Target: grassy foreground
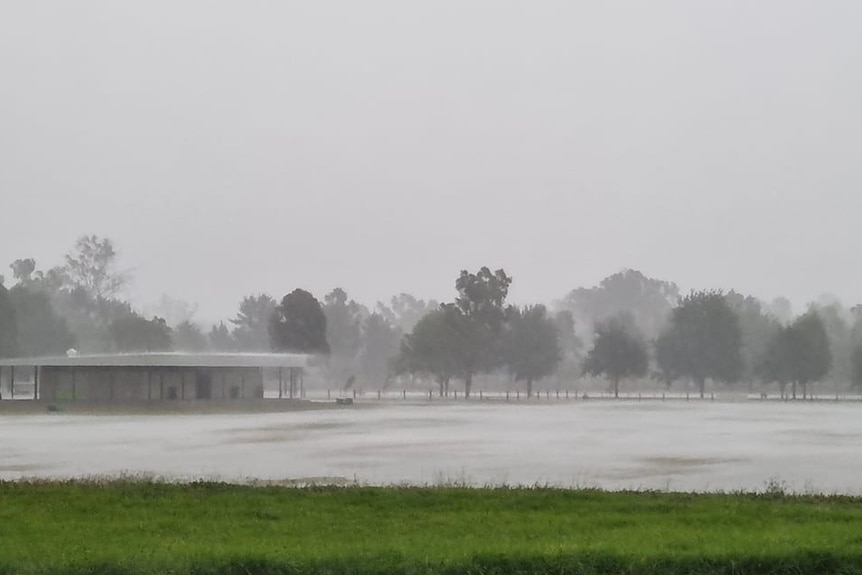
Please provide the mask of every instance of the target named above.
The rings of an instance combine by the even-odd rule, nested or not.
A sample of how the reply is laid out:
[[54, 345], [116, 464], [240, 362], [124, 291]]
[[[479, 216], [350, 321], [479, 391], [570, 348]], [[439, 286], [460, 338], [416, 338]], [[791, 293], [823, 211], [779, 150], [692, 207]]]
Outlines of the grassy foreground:
[[843, 497], [797, 497], [778, 495], [708, 495], [522, 489], [402, 488], [299, 488], [253, 487], [208, 483], [186, 485], [119, 481], [103, 483], [0, 483], [0, 573], [190, 573], [429, 574], [484, 573], [661, 574], [706, 573], [746, 574], [862, 573], [862, 499]]

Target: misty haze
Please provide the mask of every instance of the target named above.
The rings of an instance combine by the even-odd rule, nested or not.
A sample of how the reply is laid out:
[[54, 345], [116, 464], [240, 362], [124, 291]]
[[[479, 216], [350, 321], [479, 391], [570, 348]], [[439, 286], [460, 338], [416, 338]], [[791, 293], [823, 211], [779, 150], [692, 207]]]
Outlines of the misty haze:
[[862, 460], [854, 455], [862, 441], [862, 277], [856, 260], [862, 207], [862, 2], [785, 0], [703, 2], [443, 1], [290, 2], [50, 0], [0, 3], [0, 531], [0, 572], [21, 573], [571, 573], [862, 573]]

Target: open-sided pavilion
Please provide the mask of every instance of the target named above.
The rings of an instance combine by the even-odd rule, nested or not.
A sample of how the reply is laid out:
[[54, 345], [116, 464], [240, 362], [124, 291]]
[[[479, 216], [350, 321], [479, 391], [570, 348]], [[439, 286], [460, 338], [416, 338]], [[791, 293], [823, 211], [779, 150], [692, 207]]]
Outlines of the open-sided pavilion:
[[20, 391], [25, 387], [28, 398], [55, 402], [60, 401], [119, 402], [194, 400], [235, 400], [264, 398], [264, 370], [278, 373], [279, 397], [293, 397], [303, 369], [307, 366], [308, 356], [301, 354], [227, 353], [132, 353], [127, 354], [81, 355], [72, 354], [50, 357], [0, 359], [0, 398], [22, 398]]

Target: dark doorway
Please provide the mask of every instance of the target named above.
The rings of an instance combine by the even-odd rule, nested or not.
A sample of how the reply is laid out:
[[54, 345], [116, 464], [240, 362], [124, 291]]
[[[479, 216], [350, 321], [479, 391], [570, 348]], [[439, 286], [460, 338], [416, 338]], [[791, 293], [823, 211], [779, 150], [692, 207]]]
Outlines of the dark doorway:
[[205, 371], [198, 371], [196, 374], [195, 387], [196, 385], [196, 393], [195, 395], [196, 399], [211, 399], [212, 395], [212, 382], [211, 375]]

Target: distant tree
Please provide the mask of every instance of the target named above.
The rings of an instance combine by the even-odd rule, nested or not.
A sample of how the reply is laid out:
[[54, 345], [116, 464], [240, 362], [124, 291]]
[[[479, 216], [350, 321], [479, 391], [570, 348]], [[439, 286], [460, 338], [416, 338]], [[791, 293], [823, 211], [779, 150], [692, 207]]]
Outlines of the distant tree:
[[404, 333], [410, 333], [421, 318], [428, 313], [437, 309], [440, 307], [439, 302], [432, 300], [427, 301], [417, 298], [410, 294], [402, 293], [391, 298], [388, 305], [379, 302], [377, 305], [377, 310], [389, 323], [398, 328]]
[[285, 296], [276, 308], [269, 325], [270, 340], [273, 350], [281, 352], [290, 352], [312, 354], [328, 354], [330, 350], [326, 337], [327, 327], [327, 320], [319, 301], [310, 293], [301, 289], [297, 289]]
[[19, 278], [19, 283], [9, 291], [9, 301], [14, 309], [17, 320], [18, 336], [18, 354], [29, 357], [64, 353], [69, 349], [75, 346], [75, 339], [65, 319], [56, 313], [47, 294], [42, 290], [25, 287], [28, 283]]
[[341, 288], [336, 288], [325, 296], [323, 309], [327, 320], [327, 336], [332, 354], [337, 356], [351, 359], [355, 358], [361, 346], [361, 326], [365, 314], [361, 305], [354, 301], [349, 299], [347, 293]]
[[704, 396], [705, 380], [710, 379], [728, 382], [738, 381], [742, 374], [743, 362], [741, 353], [742, 337], [738, 317], [728, 303], [721, 291], [700, 291], [687, 295], [673, 311], [666, 329], [659, 337], [656, 345], [662, 352], [662, 370], [679, 377], [687, 377], [697, 383], [701, 397]]
[[235, 326], [232, 333], [235, 343], [241, 351], [256, 351], [263, 352], [271, 350], [269, 334], [269, 325], [276, 308], [276, 301], [267, 294], [262, 293], [244, 297], [240, 304], [237, 316], [230, 321]]
[[862, 344], [857, 344], [854, 348], [852, 356], [852, 373], [851, 386], [855, 388], [862, 388]]
[[[119, 319], [123, 319], [132, 316], [141, 315], [136, 312], [128, 301], [116, 299], [102, 299], [96, 303], [98, 315], [106, 322], [111, 323]], [[167, 323], [161, 316], [151, 316], [149, 317], [158, 318]]]
[[36, 269], [36, 262], [31, 258], [17, 259], [11, 266], [20, 286], [32, 291], [44, 293], [49, 299], [55, 313], [63, 318], [75, 338], [75, 344], [78, 349], [89, 353], [111, 351], [109, 327], [112, 322], [131, 313], [129, 304], [114, 297], [127, 280], [126, 274], [116, 271], [116, 254], [110, 240], [103, 240], [95, 236], [84, 236], [78, 240], [74, 248], [66, 257], [65, 266], [52, 268], [44, 272]]
[[365, 381], [374, 384], [386, 384], [392, 373], [392, 363], [399, 353], [400, 330], [394, 327], [381, 315], [377, 313], [373, 313], [364, 320], [362, 327], [362, 347], [359, 354], [359, 364]]
[[94, 235], [80, 237], [75, 244], [74, 251], [66, 255], [65, 260], [64, 272], [72, 287], [77, 287], [82, 289], [94, 299], [109, 299], [115, 296], [127, 282], [127, 274], [116, 271], [116, 252], [111, 240], [107, 238], [100, 238]]
[[853, 342], [862, 342], [862, 304], [857, 304], [851, 308], [852, 321], [851, 330], [851, 337]]
[[64, 289], [46, 291], [56, 312], [65, 319], [76, 340], [76, 348], [80, 351], [88, 353], [107, 352], [111, 351], [111, 335], [107, 332], [111, 322], [122, 316], [131, 314], [131, 308], [123, 309], [121, 314], [117, 302], [105, 300], [97, 301], [91, 298], [83, 288]]
[[[272, 349], [276, 351], [312, 354], [330, 354], [330, 346], [327, 340], [327, 318], [319, 301], [310, 293], [301, 289], [297, 289], [285, 296], [275, 310], [270, 321], [269, 331]], [[298, 372], [292, 368], [289, 372], [289, 397], [294, 397], [298, 384]]]
[[14, 357], [17, 353], [17, 323], [15, 315], [15, 311], [10, 299], [7, 289], [0, 283], [0, 357]]
[[330, 346], [330, 353], [326, 363], [326, 369], [328, 377], [331, 383], [343, 381], [350, 377], [355, 377], [360, 368], [359, 355], [363, 346], [362, 335], [362, 324], [368, 313], [364, 306], [349, 298], [348, 294], [341, 288], [335, 288], [324, 297], [323, 309], [327, 320], [327, 340]]
[[36, 261], [32, 258], [28, 258], [24, 259], [19, 259], [13, 262], [10, 266], [13, 272], [13, 277], [15, 278], [19, 285], [27, 285], [34, 281], [32, 277], [36, 270]]
[[71, 325], [78, 320], [82, 323], [93, 323], [93, 316], [96, 312], [98, 307], [83, 288], [79, 288], [71, 284], [64, 268], [56, 267], [45, 272], [36, 269], [36, 262], [33, 258], [17, 259], [10, 266], [17, 281], [16, 288], [25, 288], [32, 292], [39, 292], [48, 297], [53, 308]]
[[178, 324], [174, 329], [173, 333], [174, 349], [179, 351], [196, 352], [200, 352], [208, 349], [208, 342], [206, 336], [198, 325], [190, 321], [186, 320]]
[[208, 335], [209, 347], [215, 351], [220, 352], [226, 352], [236, 350], [236, 344], [225, 323], [223, 321], [212, 327]]
[[832, 359], [830, 368], [824, 379], [831, 380], [835, 385], [842, 386], [847, 385], [851, 380], [852, 358], [854, 343], [852, 332], [852, 323], [854, 319], [852, 311], [844, 307], [836, 297], [816, 305], [811, 306], [811, 311], [816, 311], [822, 322], [828, 338], [830, 351]]
[[501, 345], [501, 337], [506, 317], [505, 302], [512, 279], [501, 269], [492, 273], [487, 267], [483, 267], [476, 274], [463, 270], [456, 281], [457, 297], [453, 305], [460, 313], [463, 319], [463, 349], [459, 355], [459, 372], [465, 381], [465, 397], [469, 398], [471, 391], [473, 378], [476, 373], [488, 371], [500, 366], [502, 362]]
[[136, 314], [131, 314], [111, 322], [109, 332], [115, 349], [120, 352], [150, 352], [169, 351], [172, 347], [172, 331], [163, 318], [154, 317], [151, 321]]
[[630, 313], [640, 331], [650, 337], [655, 337], [664, 326], [672, 308], [679, 301], [679, 288], [673, 283], [650, 278], [639, 271], [629, 269], [603, 279], [598, 286], [590, 288], [578, 288], [572, 291], [564, 298], [562, 305], [574, 314], [575, 318], [586, 325], [593, 324], [622, 313]]
[[807, 398], [808, 386], [822, 379], [829, 371], [832, 361], [832, 357], [827, 333], [822, 318], [816, 310], [811, 310], [796, 319], [788, 329], [790, 334], [784, 339], [789, 348], [785, 355], [788, 361], [790, 377], [793, 384], [793, 398], [796, 399], [796, 384], [801, 385], [803, 392], [803, 398]]
[[460, 375], [461, 355], [463, 351], [464, 317], [455, 306], [446, 305], [428, 313], [419, 320], [411, 333], [403, 337], [400, 347], [400, 351], [396, 364], [398, 373], [423, 373], [433, 376], [438, 385], [440, 396], [448, 395], [450, 380]]
[[655, 361], [657, 369], [652, 375], [652, 378], [662, 383], [669, 390], [675, 381], [679, 380], [682, 376], [678, 371], [680, 367], [678, 364], [676, 356], [677, 353], [676, 344], [673, 339], [676, 335], [667, 330], [657, 338], [654, 343]]
[[526, 381], [527, 396], [531, 398], [534, 382], [552, 374], [559, 364], [562, 358], [560, 347], [560, 337], [553, 319], [548, 314], [544, 305], [536, 305], [522, 308], [514, 307], [510, 309], [503, 340], [503, 351], [504, 361], [516, 381]]
[[621, 380], [632, 377], [641, 377], [646, 375], [648, 367], [648, 359], [646, 346], [641, 335], [633, 330], [631, 326], [626, 326], [627, 322], [618, 317], [613, 317], [596, 324], [594, 341], [592, 349], [588, 353], [583, 368], [585, 373], [595, 376], [603, 375], [611, 381], [615, 398], [619, 396], [619, 384]]
[[[772, 337], [758, 364], [758, 370], [762, 381], [766, 384], [774, 382], [778, 384], [782, 399], [786, 396], [786, 385], [794, 381], [793, 365], [794, 361], [793, 355], [796, 347], [795, 336], [792, 326], [783, 326]], [[794, 399], [795, 397], [795, 383], [794, 385]]]
[[777, 297], [766, 308], [766, 312], [773, 317], [782, 325], [788, 325], [793, 319], [793, 307], [790, 301], [785, 297]]
[[758, 379], [759, 372], [758, 367], [760, 361], [764, 356], [771, 341], [782, 325], [770, 314], [764, 313], [762, 303], [755, 298], [744, 296], [732, 291], [725, 295], [728, 304], [738, 316], [741, 335], [741, 353], [743, 361], [743, 367], [742, 378], [751, 383]]
[[561, 360], [557, 367], [555, 376], [558, 385], [567, 385], [581, 376], [581, 369], [585, 353], [583, 342], [577, 334], [576, 325], [572, 313], [568, 310], [560, 310], [553, 314], [551, 318], [556, 328], [561, 354]]
[[[66, 330], [59, 326], [54, 338], [47, 337], [44, 331], [35, 341], [48, 342], [47, 348], [58, 349], [59, 342], [67, 339], [67, 330], [73, 335], [75, 348], [87, 353], [108, 352], [115, 349], [110, 330], [111, 324], [134, 315], [129, 303], [117, 297], [121, 289], [128, 280], [127, 274], [117, 270], [115, 249], [111, 240], [92, 235], [79, 238], [74, 247], [65, 257], [65, 265], [44, 271], [38, 270], [34, 259], [28, 258], [16, 260], [11, 266], [19, 287], [48, 298], [52, 311], [66, 322]], [[40, 326], [48, 327], [49, 316], [44, 315], [29, 322], [34, 330]], [[36, 333], [27, 328], [24, 333]], [[31, 304], [35, 305], [36, 300], [32, 298]]]
[[34, 281], [38, 282], [42, 288], [52, 295], [64, 291], [70, 291], [70, 281], [63, 267], [56, 266], [44, 272], [40, 270], [35, 273], [34, 277]]

